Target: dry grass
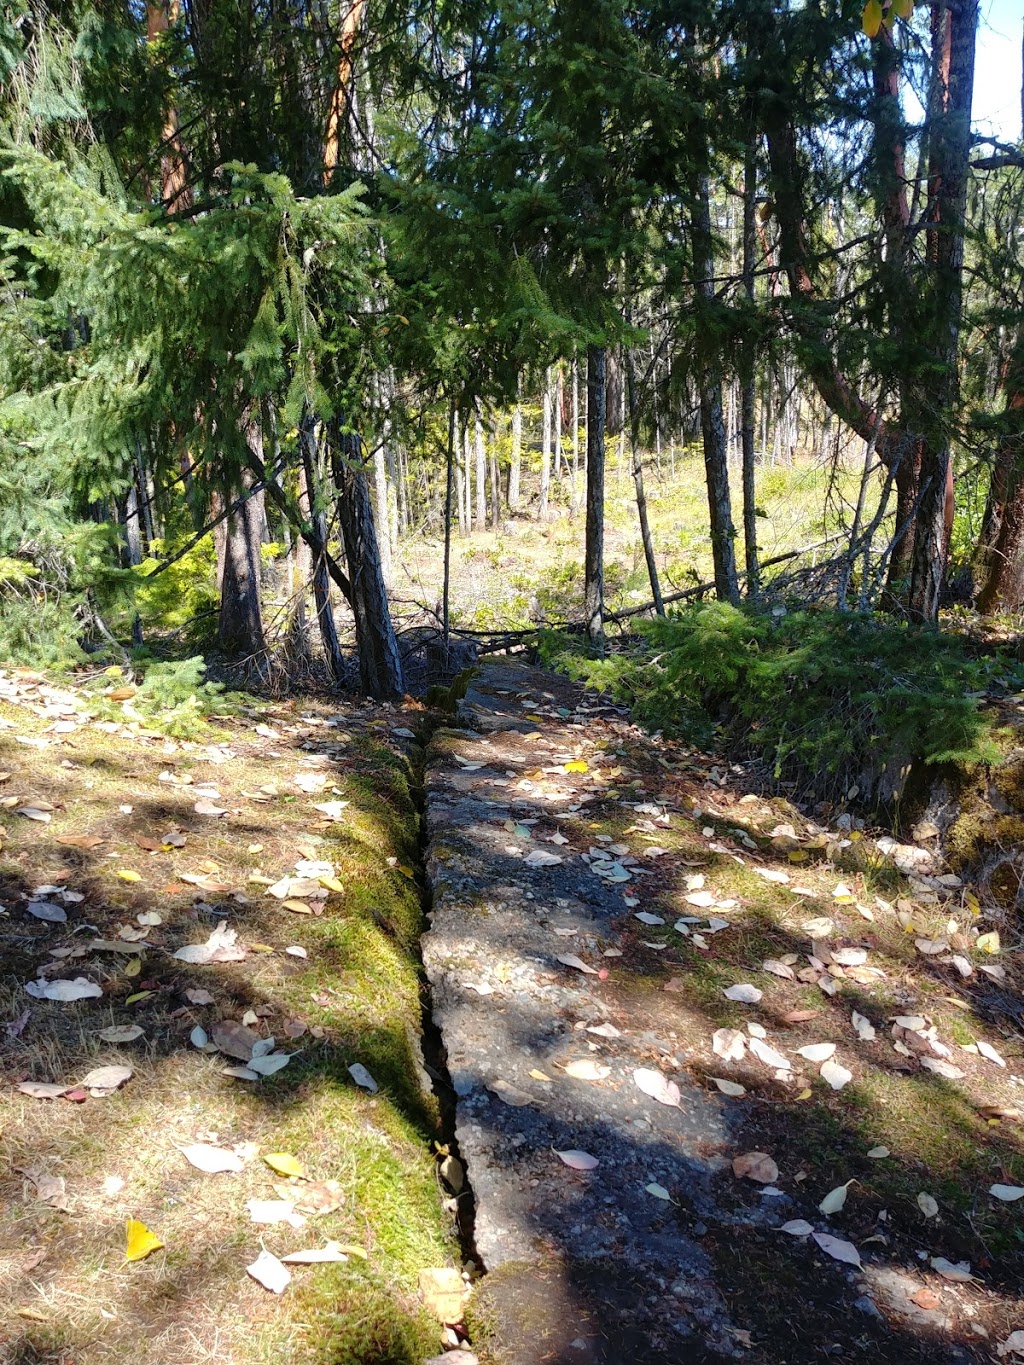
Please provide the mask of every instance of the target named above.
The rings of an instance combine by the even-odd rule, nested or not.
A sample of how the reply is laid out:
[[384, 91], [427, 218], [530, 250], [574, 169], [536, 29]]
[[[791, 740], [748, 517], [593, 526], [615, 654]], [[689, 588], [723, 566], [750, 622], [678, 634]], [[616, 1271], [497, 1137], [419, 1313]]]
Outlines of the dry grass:
[[[281, 705], [226, 724], [199, 743], [171, 742], [133, 726], [48, 733], [53, 716], [0, 703], [0, 767], [9, 772], [0, 794], [45, 801], [55, 808], [48, 825], [0, 810], [7, 837], [0, 852], [1, 1021], [32, 1011], [21, 1034], [3, 1039], [4, 1079], [73, 1082], [95, 1065], [124, 1061], [135, 1073], [121, 1092], [82, 1103], [31, 1099], [10, 1086], [4, 1100], [0, 1235], [0, 1359], [11, 1364], [33, 1361], [119, 1362], [414, 1361], [438, 1349], [439, 1331], [416, 1302], [416, 1271], [450, 1261], [456, 1249], [438, 1191], [430, 1148], [438, 1115], [419, 1062], [418, 893], [400, 867], [415, 857], [416, 822], [406, 761], [387, 727], [404, 719], [368, 709], [348, 711], [331, 727], [325, 709]], [[299, 1229], [253, 1226], [245, 1205], [285, 1184], [258, 1157], [268, 1151], [292, 1152], [314, 1178], [340, 1181], [342, 1206]], [[250, 1012], [294, 1057], [278, 1075], [252, 1084], [222, 1076], [223, 1057], [203, 1055], [188, 1042], [192, 1028]], [[68, 1004], [29, 999], [22, 988], [57, 950], [109, 937], [153, 909], [164, 921], [149, 930], [136, 976], [128, 954], [90, 953], [62, 964], [60, 977], [85, 976], [103, 986], [103, 998]], [[361, 1246], [367, 1259], [296, 1270], [292, 1286], [277, 1300], [245, 1275], [262, 1242], [278, 1254], [329, 1239]], [[321, 915], [291, 914], [254, 877], [277, 879], [308, 856], [332, 862], [345, 891], [330, 894]], [[252, 950], [244, 962], [192, 967], [171, 956], [181, 944], [204, 941], [224, 915]], [[247, 1160], [242, 1174], [205, 1175], [186, 1164], [177, 1146], [197, 1140], [238, 1147]], [[26, 893], [47, 882], [83, 893], [64, 925], [46, 925], [25, 913]], [[125, 1218], [143, 1220], [166, 1244], [147, 1261], [127, 1265], [123, 1254]], [[65, 1178], [68, 1209], [54, 1209], [37, 1200], [31, 1171]], [[196, 814], [194, 786], [212, 782], [230, 814], [212, 819]], [[96, 1038], [97, 1029], [125, 1022], [143, 1027], [143, 1038], [117, 1047]], [[186, 833], [185, 848], [148, 853], [134, 841], [159, 838], [173, 828]], [[355, 1088], [346, 1068], [360, 1060], [381, 1085], [377, 1096]], [[235, 892], [200, 893], [178, 876], [206, 872]], [[313, 805], [336, 796], [349, 801], [341, 823], [327, 823]], [[104, 838], [92, 851], [60, 845], [56, 836], [87, 833]], [[291, 779], [298, 773], [322, 773], [326, 791], [307, 795]], [[263, 803], [246, 796], [270, 782], [280, 793]], [[159, 781], [166, 771], [193, 776], [191, 787]], [[192, 1005], [185, 991], [210, 990], [214, 1004]], [[257, 720], [277, 726], [279, 739], [256, 735]], [[19, 744], [17, 737], [48, 739], [44, 750]], [[286, 955], [288, 945], [305, 947], [306, 959]]]

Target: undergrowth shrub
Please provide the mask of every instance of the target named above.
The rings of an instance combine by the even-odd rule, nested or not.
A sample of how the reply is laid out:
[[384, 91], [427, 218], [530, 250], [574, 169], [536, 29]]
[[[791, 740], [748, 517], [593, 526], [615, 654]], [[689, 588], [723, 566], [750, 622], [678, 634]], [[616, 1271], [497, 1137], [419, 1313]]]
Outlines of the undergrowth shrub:
[[714, 602], [687, 608], [668, 618], [643, 623], [622, 652], [597, 660], [546, 641], [547, 656], [577, 677], [630, 703], [639, 723], [705, 747], [715, 740], [733, 753], [759, 757], [769, 765], [774, 779], [793, 782], [805, 793], [835, 800], [857, 786], [862, 801], [898, 795], [910, 766], [991, 761], [999, 755], [972, 692], [985, 686], [987, 664], [969, 657], [959, 639], [876, 619], [823, 610], [802, 610], [779, 616]]
[[[224, 684], [204, 680], [206, 665], [201, 656], [175, 661], [156, 661], [146, 664], [143, 678], [125, 704], [103, 696], [98, 697], [92, 709], [112, 719], [140, 719], [149, 727], [173, 737], [186, 739], [200, 736], [209, 720], [235, 712], [237, 696], [226, 692]], [[106, 670], [102, 680], [107, 684], [124, 676], [120, 667]]]
[[[205, 643], [215, 629], [214, 613], [219, 601], [216, 583], [216, 550], [213, 536], [207, 536], [175, 562], [159, 573], [154, 573], [162, 561], [154, 557], [147, 558], [134, 571], [139, 580], [135, 589], [135, 603], [144, 627], [178, 632], [192, 645]], [[157, 540], [151, 546], [158, 554], [173, 553], [176, 545]]]

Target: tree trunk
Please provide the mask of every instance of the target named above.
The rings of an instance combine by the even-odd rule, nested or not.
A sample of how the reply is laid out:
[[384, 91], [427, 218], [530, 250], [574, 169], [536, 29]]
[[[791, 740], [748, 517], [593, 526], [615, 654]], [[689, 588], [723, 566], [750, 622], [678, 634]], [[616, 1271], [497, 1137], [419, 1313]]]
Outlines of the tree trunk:
[[476, 531], [483, 531], [487, 529], [486, 468], [486, 451], [483, 425], [478, 414], [475, 419], [475, 466], [476, 488]]
[[374, 479], [374, 502], [375, 522], [381, 559], [381, 569], [385, 584], [390, 585], [392, 577], [392, 557], [391, 532], [385, 451], [382, 446], [375, 450], [373, 457]]
[[929, 623], [937, 620], [951, 525], [952, 470], [949, 426], [959, 399], [958, 357], [962, 304], [962, 282], [976, 36], [979, 0], [961, 0], [955, 9], [936, 3], [931, 10], [934, 72], [929, 149], [929, 226], [926, 249], [929, 271], [926, 315], [930, 334], [926, 340], [933, 362], [929, 369], [929, 401], [937, 416], [922, 444], [919, 502], [915, 525], [909, 612], [911, 619]]
[[489, 477], [491, 496], [491, 521], [492, 529], [496, 532], [500, 531], [501, 515], [501, 487], [498, 461], [496, 433], [492, 431], [492, 436], [488, 447], [489, 459]]
[[507, 502], [510, 514], [514, 515], [518, 513], [520, 508], [521, 494], [522, 442], [523, 422], [522, 405], [517, 402], [512, 412], [511, 441], [511, 453], [509, 473]]
[[666, 615], [662, 597], [655, 553], [648, 515], [644, 483], [643, 462], [639, 437], [639, 405], [632, 352], [627, 350], [625, 354], [626, 390], [628, 394], [634, 487], [643, 548], [655, 611], [660, 616]]
[[587, 353], [587, 385], [588, 397], [586, 514], [585, 537], [585, 614], [587, 631], [592, 644], [604, 651], [603, 611], [604, 607], [603, 586], [604, 475], [605, 469], [605, 400], [606, 356], [604, 346], [590, 346]]
[[1003, 428], [993, 472], [986, 518], [988, 533], [984, 549], [985, 580], [978, 597], [977, 608], [985, 614], [1001, 611], [1019, 611], [1024, 605], [1024, 332], [1021, 333], [1005, 379], [1006, 403], [1003, 418]]
[[[721, 371], [718, 359], [704, 356], [698, 358], [699, 374], [698, 383], [716, 593], [720, 600], [738, 603], [739, 591], [735, 557], [735, 532], [732, 519], [729, 483], [727, 440], [723, 416]], [[700, 323], [700, 310], [713, 302], [714, 251], [711, 227], [709, 194], [707, 176], [702, 174], [694, 179], [693, 263], [698, 321], [697, 333], [699, 350], [702, 330]]]
[[[221, 524], [218, 545], [220, 596], [218, 627], [218, 644], [225, 655], [236, 661], [253, 662], [257, 672], [263, 673], [266, 653], [260, 598], [261, 563], [260, 558], [261, 533], [264, 517], [263, 496], [261, 492], [247, 499]], [[228, 496], [233, 499], [252, 483], [251, 476], [245, 474], [241, 489], [230, 490]], [[253, 429], [249, 438], [261, 442], [259, 431]]]
[[[755, 422], [755, 372], [756, 358], [753, 340], [748, 338], [741, 355], [741, 442], [744, 550], [747, 597], [756, 598], [759, 592], [759, 569], [757, 539]], [[752, 134], [747, 144], [744, 167], [742, 238], [742, 266], [744, 294], [752, 311], [755, 303], [756, 200], [756, 134]]]
[[338, 514], [348, 566], [362, 690], [378, 700], [399, 698], [404, 692], [402, 667], [383, 577], [361, 438], [356, 434], [340, 432], [336, 422], [327, 427], [332, 473], [338, 498]]
[[551, 465], [551, 439], [552, 421], [550, 368], [545, 373], [543, 384], [542, 405], [542, 444], [538, 516], [541, 521], [546, 519], [548, 511]]
[[[339, 686], [346, 681], [346, 668], [338, 637], [331, 597], [331, 582], [324, 554], [310, 551], [312, 588], [316, 615], [325, 657], [332, 677]], [[308, 416], [301, 422], [299, 435], [307, 508], [302, 507], [300, 485], [300, 508], [313, 528], [321, 546], [327, 546], [327, 518], [322, 502], [321, 483], [316, 455], [316, 431], [312, 418]]]

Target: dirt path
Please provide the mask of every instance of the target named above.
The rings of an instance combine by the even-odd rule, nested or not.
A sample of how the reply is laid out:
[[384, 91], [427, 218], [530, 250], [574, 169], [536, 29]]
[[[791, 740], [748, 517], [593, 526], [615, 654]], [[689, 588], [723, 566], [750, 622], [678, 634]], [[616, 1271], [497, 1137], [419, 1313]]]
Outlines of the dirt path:
[[[438, 731], [429, 749], [426, 788], [427, 862], [434, 904], [423, 953], [454, 1092], [456, 1137], [475, 1203], [474, 1249], [488, 1272], [475, 1294], [475, 1349], [501, 1365], [720, 1360], [988, 1361], [1022, 1324], [1012, 1208], [988, 1194], [991, 1183], [1024, 1178], [1013, 1102], [1020, 1051], [1013, 1038], [993, 1062], [976, 1045], [992, 1022], [980, 1007], [990, 978], [968, 961], [966, 981], [952, 958], [985, 957], [960, 927], [928, 928], [928, 919], [948, 920], [962, 891], [919, 849], [912, 885], [860, 830], [824, 831], [786, 806], [744, 791], [743, 775], [641, 735], [620, 713], [533, 669], [488, 665], [460, 717], [467, 729]], [[763, 1153], [757, 1181], [735, 1173], [734, 1158]], [[937, 950], [917, 951], [908, 926]]]

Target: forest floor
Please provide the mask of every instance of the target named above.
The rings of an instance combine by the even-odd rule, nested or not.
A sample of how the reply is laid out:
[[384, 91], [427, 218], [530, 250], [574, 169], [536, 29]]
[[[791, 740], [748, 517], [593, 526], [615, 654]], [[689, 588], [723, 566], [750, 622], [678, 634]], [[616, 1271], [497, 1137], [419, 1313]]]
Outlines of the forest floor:
[[[422, 1303], [421, 1271], [446, 1269], [458, 1287], [461, 1248], [434, 1146], [446, 1132], [444, 1064], [421, 1056], [423, 887], [418, 805], [429, 719], [417, 702], [394, 708], [345, 701], [254, 702], [183, 740], [146, 728], [114, 682], [101, 709], [93, 692], [12, 668], [0, 675], [0, 1003], [3, 1151], [0, 1161], [0, 1359], [6, 1365], [231, 1362], [418, 1362], [437, 1353], [455, 1308]], [[582, 1299], [555, 1271], [576, 1256], [567, 1232], [603, 1199], [603, 1255], [619, 1255], [614, 1202], [622, 1189], [635, 1235], [657, 1251], [685, 1241], [714, 1291], [714, 1322], [703, 1332], [698, 1303], [676, 1298], [691, 1341], [775, 1365], [800, 1359], [987, 1360], [1023, 1326], [1021, 1205], [991, 1195], [991, 1186], [1024, 1187], [1017, 935], [1004, 926], [1001, 952], [987, 954], [972, 890], [940, 879], [928, 849], [886, 842], [883, 832], [832, 827], [751, 788], [745, 771], [646, 734], [562, 680], [512, 670], [484, 703], [516, 722], [505, 740], [438, 731], [428, 758], [431, 792], [514, 805], [454, 848], [469, 881], [491, 879], [568, 903], [535, 923], [551, 943], [538, 954], [455, 963], [453, 980], [472, 979], [480, 1019], [522, 999], [551, 1016], [535, 1047], [509, 1050], [495, 1079], [532, 1096], [521, 1108], [480, 1087], [476, 1114], [517, 1118], [562, 1104], [563, 1143], [609, 1161], [612, 1119], [658, 1136], [658, 1163], [637, 1183], [651, 1148], [635, 1141], [614, 1181], [517, 1142], [519, 1183], [546, 1196], [543, 1240], [556, 1297], [526, 1297], [518, 1341], [535, 1361], [605, 1359], [597, 1281]], [[483, 1361], [512, 1360], [500, 1269], [468, 1299], [474, 1349]], [[668, 1263], [636, 1303], [632, 1359], [655, 1360], [653, 1342], [674, 1343], [665, 1305], [672, 1288]], [[274, 1257], [312, 1248], [343, 1260], [289, 1267], [292, 1280], [278, 1297], [246, 1272], [281, 1274]], [[162, 1244], [142, 1260], [126, 1258], [126, 1221], [141, 1223]], [[635, 1084], [634, 1070], [657, 1071], [679, 1102], [659, 1103]], [[542, 1340], [553, 1302], [573, 1333], [561, 1348]], [[762, 1183], [734, 1174], [733, 1160], [763, 1152]], [[863, 1270], [833, 1259], [831, 1237], [852, 1245]], [[843, 1208], [826, 1216], [819, 1202], [849, 1181]], [[607, 1320], [621, 1325], [631, 1306], [619, 1299]], [[593, 1018], [613, 1027], [579, 1041]], [[709, 1127], [695, 1138], [684, 1109]], [[569, 955], [607, 977], [558, 962]]]

